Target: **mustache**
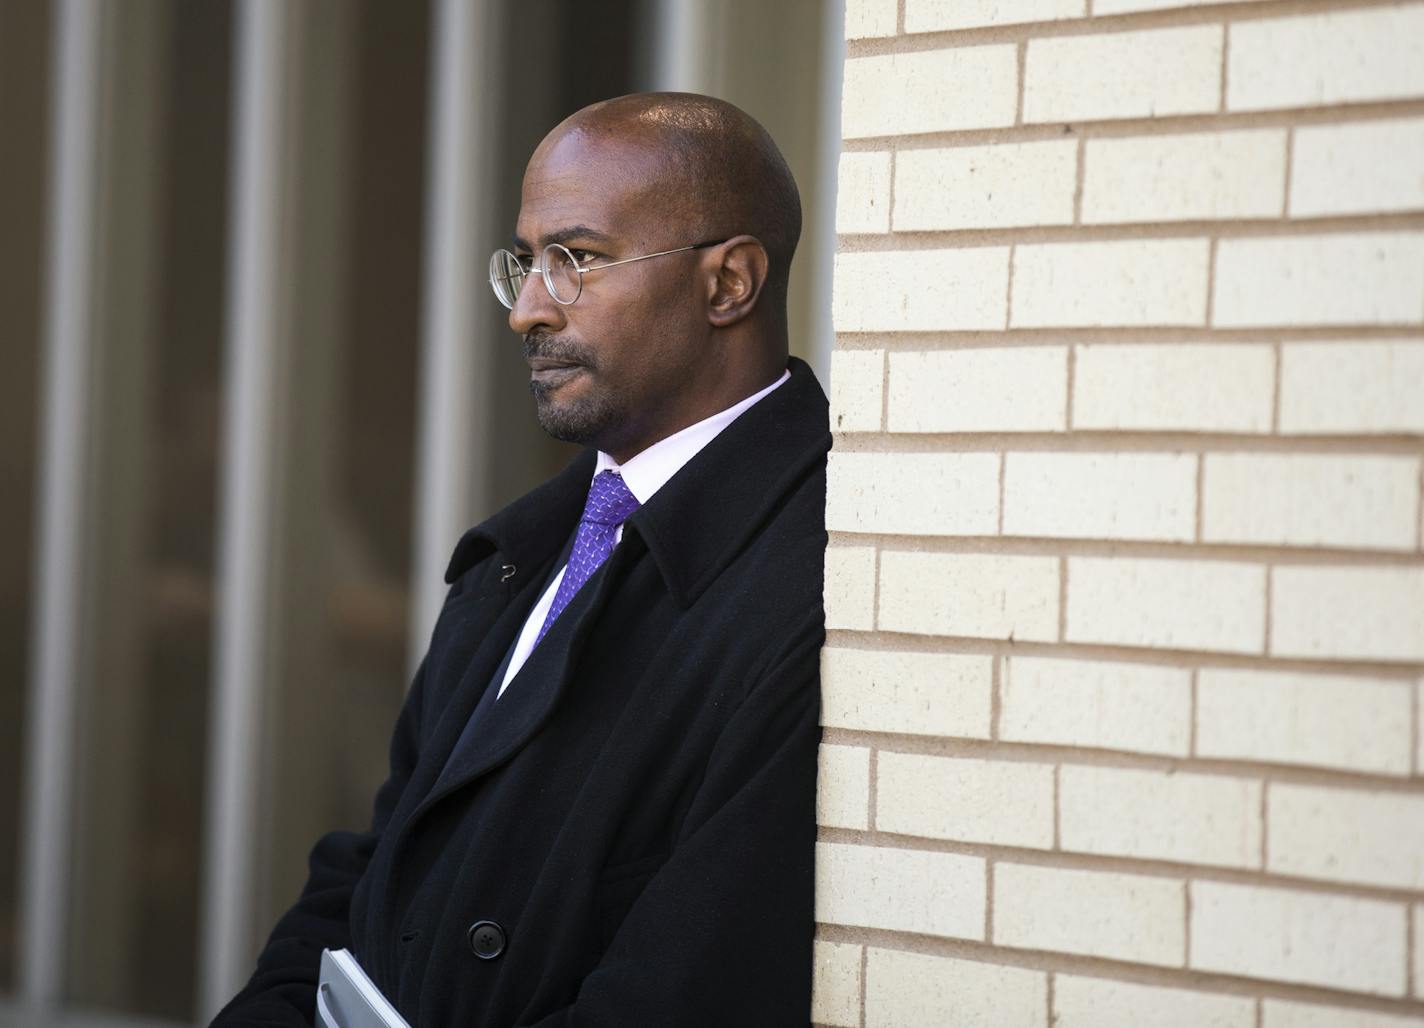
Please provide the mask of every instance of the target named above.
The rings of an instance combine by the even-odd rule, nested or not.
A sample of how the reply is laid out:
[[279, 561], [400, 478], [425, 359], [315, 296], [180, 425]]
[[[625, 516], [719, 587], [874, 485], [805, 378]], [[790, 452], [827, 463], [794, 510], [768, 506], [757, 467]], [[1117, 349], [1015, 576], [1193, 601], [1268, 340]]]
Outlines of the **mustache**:
[[588, 348], [566, 337], [542, 335], [525, 336], [522, 347], [524, 359], [544, 359], [570, 363], [595, 368], [596, 364], [593, 355]]

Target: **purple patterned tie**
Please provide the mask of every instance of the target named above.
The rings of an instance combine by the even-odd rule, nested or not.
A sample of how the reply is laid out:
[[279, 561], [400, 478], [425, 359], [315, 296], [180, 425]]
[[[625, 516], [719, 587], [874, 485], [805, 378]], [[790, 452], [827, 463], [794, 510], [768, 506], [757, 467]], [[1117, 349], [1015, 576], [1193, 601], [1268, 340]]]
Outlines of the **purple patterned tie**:
[[604, 470], [594, 478], [563, 577], [536, 640], [536, 646], [580, 588], [608, 557], [614, 546], [617, 527], [641, 505], [629, 490], [618, 471]]

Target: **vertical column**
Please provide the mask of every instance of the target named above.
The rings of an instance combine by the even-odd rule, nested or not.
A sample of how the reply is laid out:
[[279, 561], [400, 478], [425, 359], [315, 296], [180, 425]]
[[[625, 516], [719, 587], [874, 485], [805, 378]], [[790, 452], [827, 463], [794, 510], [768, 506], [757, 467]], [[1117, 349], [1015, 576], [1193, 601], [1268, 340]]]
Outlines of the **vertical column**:
[[50, 174], [51, 178], [44, 336], [44, 391], [38, 512], [37, 602], [34, 622], [22, 899], [23, 942], [20, 981], [23, 1001], [38, 1008], [57, 1002], [62, 984], [68, 899], [68, 877], [73, 845], [73, 775], [76, 751], [74, 728], [86, 615], [82, 570], [91, 549], [91, 405], [96, 357], [96, 317], [103, 153], [103, 85], [112, 31], [112, 7], [75, 0], [63, 0], [56, 17]]
[[418, 437], [418, 476], [414, 523], [413, 596], [409, 634], [412, 669], [423, 653], [443, 597], [443, 573], [453, 545], [478, 512], [489, 508], [492, 387], [492, 351], [478, 335], [478, 326], [489, 322], [495, 302], [486, 284], [488, 252], [498, 245], [493, 207], [498, 167], [496, 154], [505, 65], [498, 3], [493, 0], [438, 0], [432, 21], [431, 122], [426, 229], [426, 261]]
[[206, 867], [202, 941], [201, 1012], [209, 1016], [238, 989], [248, 969], [257, 900], [254, 839], [258, 823], [259, 763], [265, 696], [274, 658], [271, 624], [280, 476], [277, 447], [283, 437], [288, 396], [285, 355], [290, 339], [291, 242], [283, 228], [290, 217], [296, 158], [292, 114], [297, 102], [297, 59], [306, 5], [276, 0], [245, 0], [236, 10], [232, 198], [229, 246], [226, 389], [219, 550], [219, 593], [207, 794]]

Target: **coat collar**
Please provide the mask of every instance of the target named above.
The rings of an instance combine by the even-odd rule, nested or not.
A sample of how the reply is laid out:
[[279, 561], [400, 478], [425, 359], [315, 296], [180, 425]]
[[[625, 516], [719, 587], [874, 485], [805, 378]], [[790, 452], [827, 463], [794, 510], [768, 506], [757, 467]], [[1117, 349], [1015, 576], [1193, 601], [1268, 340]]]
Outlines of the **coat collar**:
[[[808, 365], [794, 357], [789, 360], [791, 379], [742, 414], [693, 458], [626, 521], [624, 541], [634, 532], [647, 546], [675, 602], [684, 609], [692, 604], [809, 470], [823, 462], [831, 443], [827, 399]], [[491, 552], [500, 552], [517, 565], [539, 566], [556, 556], [581, 515], [597, 456], [591, 448], [579, 455], [563, 472], [466, 533], [457, 546], [445, 576], [449, 583]]]

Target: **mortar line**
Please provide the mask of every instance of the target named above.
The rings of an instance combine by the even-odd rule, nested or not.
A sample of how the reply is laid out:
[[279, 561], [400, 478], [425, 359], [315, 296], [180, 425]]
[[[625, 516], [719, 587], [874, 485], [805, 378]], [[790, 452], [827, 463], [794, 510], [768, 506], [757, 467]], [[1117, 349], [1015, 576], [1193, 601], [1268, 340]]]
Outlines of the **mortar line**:
[[[843, 141], [845, 150], [856, 152], [885, 150], [895, 140], [903, 140], [906, 149], [927, 148], [938, 149], [1019, 141], [1062, 140], [1066, 127], [1085, 138], [1134, 138], [1144, 135], [1173, 135], [1269, 128], [1286, 129], [1298, 125], [1306, 126], [1416, 117], [1424, 107], [1424, 100], [1414, 97], [1342, 102], [1332, 104], [1244, 111], [1211, 111], [1179, 114], [1090, 119], [1068, 122], [1057, 120], [981, 127], [928, 130], [902, 136], [892, 134], [852, 136]], [[893, 52], [913, 52], [914, 48], [904, 47]]]
[[1087, 956], [1061, 952], [988, 945], [982, 942], [908, 931], [823, 923], [817, 923], [814, 936], [817, 940], [878, 947], [1002, 967], [1013, 967], [1046, 973], [1071, 974], [1117, 982], [1184, 989], [1200, 993], [1256, 999], [1264, 994], [1267, 998], [1324, 1005], [1335, 1008], [1414, 1016], [1424, 1015], [1424, 1004], [1416, 1000], [1346, 991], [1342, 989], [1218, 972], [1205, 972], [1165, 966], [1132, 963], [1127, 960]]
[[905, 23], [906, 9], [906, 0], [898, 0], [897, 4], [896, 21], [896, 37], [902, 37], [906, 35]]
[[[1114, 432], [1109, 430], [1076, 428], [1070, 433], [1061, 429], [977, 432], [969, 431], [917, 431], [863, 432], [843, 431], [834, 433], [837, 453], [993, 453], [1001, 450], [1018, 451], [1140, 453], [1223, 452], [1235, 454], [1245, 450], [1257, 454], [1295, 454], [1420, 457], [1424, 438], [1401, 436], [1273, 436], [1267, 433], [1194, 432], [1179, 430]], [[1359, 552], [1390, 552], [1410, 555], [1414, 544], [1408, 543], [1402, 548], [1319, 546], [1323, 550]], [[1232, 545], [1300, 549], [1300, 544], [1241, 543]], [[1104, 540], [1132, 542], [1130, 538], [1100, 536]]]
[[1007, 764], [1029, 764], [1042, 768], [1059, 762], [1066, 766], [1150, 772], [1169, 775], [1183, 773], [1238, 781], [1247, 778], [1353, 793], [1365, 791], [1424, 799], [1424, 781], [1405, 773], [1326, 768], [1268, 762], [1245, 757], [1217, 758], [1191, 758], [1186, 756], [1141, 753], [1064, 744], [925, 736], [838, 728], [833, 725], [824, 729], [824, 744], [869, 748], [900, 755], [995, 761]]
[[[1298, 14], [1322, 14], [1322, 0], [1276, 0], [1270, 3], [1253, 3], [1248, 0], [1221, 0], [1216, 3], [1181, 8], [1087, 15], [995, 25], [907, 32], [903, 18], [904, 4], [898, 5], [897, 36], [859, 37], [847, 41], [848, 57], [866, 57], [892, 52], [896, 41], [908, 42], [904, 52], [933, 51], [997, 44], [1010, 44], [1029, 39], [1122, 34], [1158, 28], [1217, 25], [1240, 22], [1267, 21]], [[1328, 6], [1333, 11], [1395, 6], [1400, 0], [1331, 0]]]
[[1067, 393], [1065, 401], [1065, 431], [1070, 433], [1074, 432], [1074, 416], [1075, 412], [1074, 397], [1076, 386], [1076, 366], [1079, 344], [1070, 342], [1067, 346], [1066, 363], [1066, 386]]
[[[1126, 242], [1153, 243], [1200, 241], [1216, 238], [1224, 240], [1282, 240], [1373, 233], [1397, 237], [1412, 236], [1424, 229], [1424, 211], [1405, 211], [1394, 213], [1330, 214], [1317, 217], [1282, 220], [1276, 216], [1248, 218], [1199, 218], [1187, 220], [1138, 221], [927, 228], [877, 232], [842, 232], [837, 238], [836, 253], [909, 253], [950, 248], [964, 251], [999, 250], [1012, 245], [1041, 245]], [[1142, 326], [1084, 323], [1041, 326], [1052, 330], [1114, 328], [1200, 328], [1200, 322], [1147, 324]], [[1360, 323], [1360, 327], [1418, 331], [1420, 314], [1394, 321]], [[1337, 333], [1353, 327], [1344, 324], [1331, 326]], [[1284, 329], [1307, 327], [1286, 324], [1273, 327]], [[896, 327], [870, 331], [899, 331]], [[1249, 326], [1225, 326], [1234, 330]]]
[[1056, 972], [1050, 971], [1047, 976], [1046, 1000], [1047, 1010], [1047, 1018], [1046, 1022], [1047, 1028], [1054, 1028], [1056, 1019], [1054, 1010], [1055, 1006], [1055, 994]]
[[1254, 1006], [1254, 1022], [1255, 1028], [1263, 1028], [1263, 999], [1257, 996]]

